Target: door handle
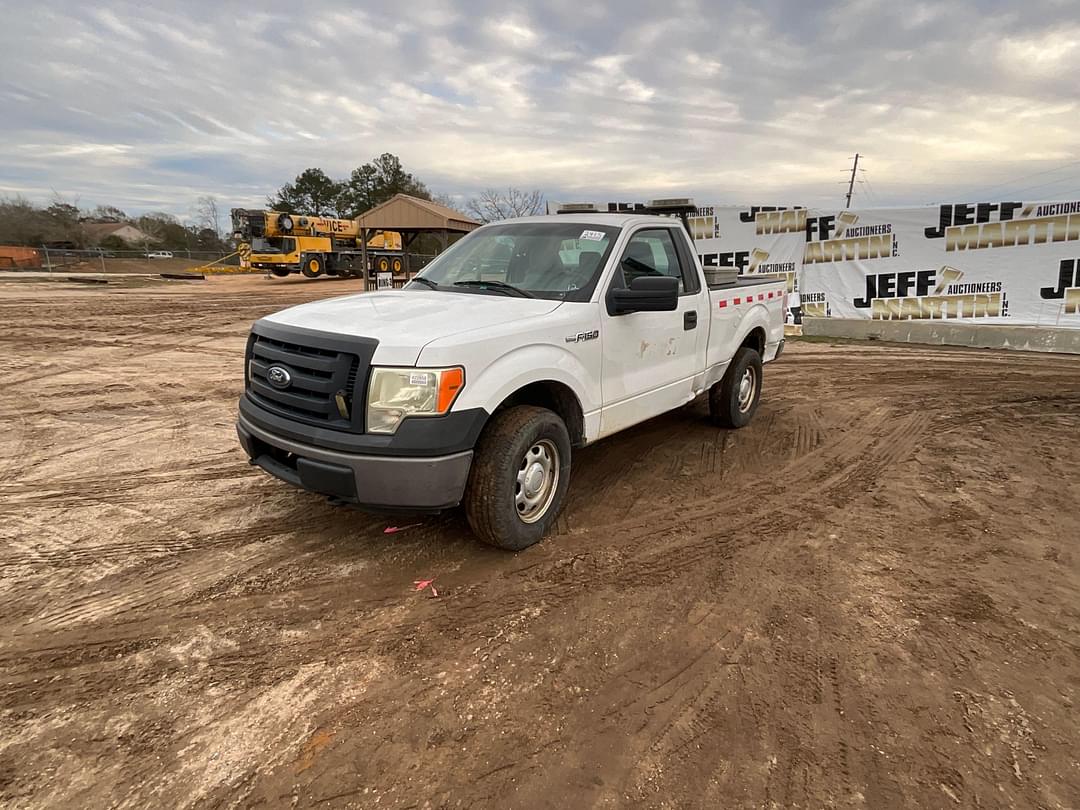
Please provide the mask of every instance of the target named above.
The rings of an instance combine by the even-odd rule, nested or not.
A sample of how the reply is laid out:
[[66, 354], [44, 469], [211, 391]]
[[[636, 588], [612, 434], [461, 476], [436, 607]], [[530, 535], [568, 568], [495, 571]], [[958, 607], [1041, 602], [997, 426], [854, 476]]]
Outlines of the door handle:
[[684, 331], [687, 331], [696, 328], [698, 319], [698, 314], [696, 310], [691, 310], [684, 312]]

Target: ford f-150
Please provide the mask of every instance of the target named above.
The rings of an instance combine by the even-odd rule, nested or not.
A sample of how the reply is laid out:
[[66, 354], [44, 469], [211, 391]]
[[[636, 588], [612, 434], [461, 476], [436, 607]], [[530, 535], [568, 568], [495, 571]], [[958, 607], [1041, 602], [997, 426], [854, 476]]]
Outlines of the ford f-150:
[[292, 307], [255, 322], [246, 345], [245, 391], [239, 405], [238, 434], [251, 463], [293, 485], [368, 509], [434, 513], [461, 505], [477, 537], [501, 548], [520, 550], [538, 541], [552, 526], [566, 497], [575, 450], [706, 395], [714, 422], [729, 429], [747, 425], [757, 408], [762, 388], [762, 367], [782, 352], [785, 285], [779, 280], [742, 278], [710, 286], [685, 227], [674, 217], [592, 213], [537, 217], [497, 222], [477, 229], [439, 256], [403, 289], [350, 295]]

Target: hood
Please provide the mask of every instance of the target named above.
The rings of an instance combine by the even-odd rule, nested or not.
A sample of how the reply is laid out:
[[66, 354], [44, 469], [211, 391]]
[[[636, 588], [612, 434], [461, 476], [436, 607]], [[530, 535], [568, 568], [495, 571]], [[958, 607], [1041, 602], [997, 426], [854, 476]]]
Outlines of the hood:
[[351, 336], [375, 338], [380, 342], [372, 361], [381, 364], [414, 365], [423, 347], [431, 341], [465, 332], [547, 314], [555, 310], [562, 302], [557, 300], [516, 298], [497, 294], [444, 292], [423, 290], [390, 290], [329, 299], [296, 306], [265, 317], [268, 322]]

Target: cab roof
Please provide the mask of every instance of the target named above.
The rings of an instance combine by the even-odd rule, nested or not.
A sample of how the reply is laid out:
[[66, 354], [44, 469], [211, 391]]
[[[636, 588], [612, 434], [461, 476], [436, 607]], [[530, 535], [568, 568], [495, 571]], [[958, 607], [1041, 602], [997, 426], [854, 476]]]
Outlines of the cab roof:
[[540, 223], [544, 222], [586, 224], [623, 227], [641, 224], [668, 225], [682, 226], [679, 218], [659, 215], [647, 215], [625, 212], [602, 213], [591, 212], [522, 217], [502, 220], [487, 224], [498, 225], [518, 223]]

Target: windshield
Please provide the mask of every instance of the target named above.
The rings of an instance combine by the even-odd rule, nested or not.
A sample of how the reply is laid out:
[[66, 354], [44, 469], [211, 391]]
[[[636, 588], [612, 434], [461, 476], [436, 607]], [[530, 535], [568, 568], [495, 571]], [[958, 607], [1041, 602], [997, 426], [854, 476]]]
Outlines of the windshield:
[[564, 222], [519, 222], [486, 226], [468, 235], [438, 257], [418, 275], [426, 282], [412, 284], [409, 288], [430, 289], [432, 284], [459, 292], [489, 294], [517, 294], [540, 298], [574, 301], [588, 301], [619, 230], [612, 226]]

